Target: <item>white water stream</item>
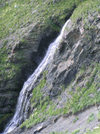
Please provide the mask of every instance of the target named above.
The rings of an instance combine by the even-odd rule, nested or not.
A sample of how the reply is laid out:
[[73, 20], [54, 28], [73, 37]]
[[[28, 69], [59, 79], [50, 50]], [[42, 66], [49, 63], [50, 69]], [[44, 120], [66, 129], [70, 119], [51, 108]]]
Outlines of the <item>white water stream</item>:
[[60, 34], [54, 42], [50, 44], [50, 45], [44, 58], [40, 64], [37, 68], [33, 73], [24, 84], [19, 96], [16, 109], [14, 116], [7, 126], [4, 132], [3, 133], [3, 134], [7, 134], [12, 131], [19, 126], [24, 118], [25, 120], [25, 108], [28, 102], [28, 96], [30, 91], [32, 91], [34, 83], [35, 83], [37, 79], [43, 71], [47, 65], [53, 58], [55, 53], [56, 53], [56, 49], [58, 49], [61, 42], [64, 37], [64, 33], [66, 32], [64, 32], [67, 26], [70, 21], [71, 20], [68, 20], [63, 27]]

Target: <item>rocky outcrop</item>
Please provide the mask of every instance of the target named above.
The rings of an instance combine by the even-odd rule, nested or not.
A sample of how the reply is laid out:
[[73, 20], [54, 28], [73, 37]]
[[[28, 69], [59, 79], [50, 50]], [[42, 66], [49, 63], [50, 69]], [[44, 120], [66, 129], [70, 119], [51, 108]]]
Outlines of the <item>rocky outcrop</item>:
[[[1, 48], [0, 53], [1, 51], [1, 58], [0, 56], [1, 61], [1, 65], [0, 80], [0, 102], [0, 110], [1, 120], [2, 120], [0, 124], [3, 123], [3, 120], [4, 120], [4, 125], [6, 121], [7, 120], [12, 116], [15, 108], [18, 96], [24, 82], [30, 75], [38, 65], [44, 56], [49, 44], [55, 37], [57, 33], [55, 33], [57, 32], [52, 30], [46, 29], [42, 31], [42, 28], [36, 28], [38, 27], [38, 24], [34, 26], [32, 31], [30, 31], [29, 35], [23, 38], [23, 40], [18, 43], [14, 43], [16, 44], [12, 46], [11, 44], [6, 42]], [[37, 29], [38, 29], [39, 32], [41, 32], [41, 34], [37, 32]], [[6, 116], [8, 118], [6, 119]], [[2, 127], [0, 127], [0, 128], [4, 128]], [[36, 37], [33, 36], [35, 35]], [[4, 126], [3, 124], [1, 125]], [[33, 39], [34, 38], [36, 39]]]
[[[61, 1], [56, 2], [44, 1], [42, 6], [41, 7], [41, 3], [37, 3], [37, 1], [33, 2], [28, 2], [28, 7], [29, 5], [32, 10], [27, 12], [32, 14], [28, 14], [29, 18], [26, 17], [28, 21], [30, 17], [31, 22], [27, 22], [23, 19], [25, 15], [22, 16], [21, 14], [25, 13], [23, 6], [22, 7], [23, 2], [21, 3], [16, 3], [16, 0], [14, 1], [8, 0], [10, 1], [1, 1], [0, 4], [1, 8], [2, 6], [1, 13], [2, 20], [0, 23], [0, 30], [2, 34], [0, 34], [0, 87], [0, 131], [2, 131], [6, 123], [12, 116], [15, 110], [15, 108], [17, 101], [18, 96], [24, 82], [30, 75], [38, 65], [42, 59], [45, 54], [49, 44], [54, 40], [66, 18], [67, 17], [68, 18], [71, 14], [75, 7], [73, 2], [72, 6], [71, 4], [70, 10], [66, 11], [69, 7], [64, 7], [64, 9], [61, 13], [60, 11], [62, 7], [62, 5], [59, 7], [59, 13], [58, 12], [52, 10], [52, 14], [50, 9], [55, 3], [54, 10], [55, 10]], [[15, 17], [21, 16], [21, 19], [17, 21], [13, 15], [11, 15], [12, 13], [19, 14]], [[45, 8], [47, 11], [47, 6], [50, 13], [50, 15], [48, 12], [48, 17], [45, 13]], [[7, 15], [5, 8], [10, 12], [11, 11], [10, 15], [5, 16]], [[32, 3], [36, 3], [37, 6], [39, 6], [39, 10], [38, 8]], [[34, 10], [33, 9], [31, 5], [33, 4]], [[6, 21], [7, 17], [9, 19]], [[58, 23], [58, 20], [62, 20], [60, 21]], [[5, 15], [2, 14], [5, 12]], [[18, 9], [22, 9], [21, 11]], [[60, 12], [61, 16], [59, 16]], [[14, 10], [15, 7], [16, 11]], [[10, 21], [13, 20], [15, 21]], [[5, 23], [8, 22], [10, 23]], [[14, 8], [13, 7], [14, 4]]]
[[[53, 121], [58, 120], [60, 116], [64, 115], [66, 117], [72, 114], [72, 115], [84, 110], [94, 105], [96, 106], [98, 112], [98, 106], [100, 102], [100, 94], [99, 90], [100, 86], [99, 84], [100, 78], [100, 44], [99, 40], [100, 36], [100, 22], [97, 17], [96, 19], [94, 15], [98, 16], [98, 12], [88, 17], [87, 20], [89, 24], [92, 17], [92, 24], [91, 22], [92, 27], [89, 29], [85, 28], [85, 23], [83, 27], [83, 20], [81, 19], [76, 21], [76, 24], [71, 20], [69, 24], [67, 25], [64, 38], [61, 42], [59, 48], [55, 53], [53, 61], [48, 65], [43, 73], [43, 76], [41, 75], [34, 87], [32, 96], [31, 94], [30, 96], [35, 99], [31, 99], [30, 112], [30, 116], [21, 126], [21, 128], [18, 128], [13, 132], [10, 134], [20, 134], [24, 132], [25, 133], [41, 133], [41, 130], [48, 126], [48, 125], [53, 124], [52, 120], [53, 118]], [[47, 80], [44, 86], [40, 86], [43, 79]], [[83, 130], [85, 133], [85, 129], [88, 129], [88, 127], [84, 127], [86, 128]], [[46, 129], [50, 132], [54, 130], [50, 130]], [[31, 129], [26, 129], [28, 128], [33, 128]], [[39, 120], [35, 119], [39, 118]], [[45, 133], [45, 129], [43, 132]], [[38, 88], [41, 87], [43, 88]], [[40, 123], [43, 122], [42, 124]], [[80, 132], [81, 134], [81, 129]]]
[[[38, 124], [37, 126], [31, 128], [26, 131], [20, 130], [18, 128], [17, 132], [14, 133], [17, 134], [29, 134], [27, 133], [34, 134], [39, 134], [58, 133], [56, 134], [62, 133], [67, 134], [65, 133], [69, 132], [69, 134], [71, 134], [75, 132], [79, 133], [80, 134], [80, 131], [83, 134], [87, 131], [88, 132], [90, 133], [93, 132], [93, 127], [94, 129], [94, 133], [95, 131], [99, 133], [100, 127], [99, 129], [98, 113], [97, 107], [92, 107], [76, 115], [71, 115], [68, 119], [66, 116], [62, 116], [55, 119], [52, 119], [46, 122]], [[91, 121], [89, 120], [91, 120], [90, 117], [95, 118]], [[52, 129], [52, 133], [51, 131]]]

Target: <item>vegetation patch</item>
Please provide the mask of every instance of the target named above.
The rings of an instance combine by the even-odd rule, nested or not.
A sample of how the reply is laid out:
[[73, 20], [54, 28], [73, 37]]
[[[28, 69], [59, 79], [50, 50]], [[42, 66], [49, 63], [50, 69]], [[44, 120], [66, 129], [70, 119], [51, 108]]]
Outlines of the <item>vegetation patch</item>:
[[80, 130], [78, 129], [73, 132], [71, 133], [74, 134], [79, 134]]
[[30, 119], [28, 119], [24, 122], [23, 123], [21, 126], [21, 128], [25, 126], [27, 128], [29, 128], [33, 126], [34, 125], [38, 124], [38, 123], [42, 122], [50, 117], [61, 114], [63, 112], [62, 109], [58, 109], [56, 108], [56, 104], [54, 104], [52, 100], [51, 100], [49, 96], [44, 96], [42, 90], [46, 84], [45, 72], [43, 78], [40, 82], [39, 85], [36, 86], [33, 90], [32, 95], [33, 93], [31, 101], [31, 105], [33, 108], [33, 112], [29, 118]]
[[79, 134], [80, 130], [78, 129], [76, 130], [71, 133], [67, 131], [63, 132], [52, 132], [49, 134]]
[[[48, 118], [56, 115], [60, 115], [67, 114], [71, 112], [74, 114], [80, 111], [85, 109], [86, 108], [91, 105], [95, 105], [100, 102], [100, 92], [96, 89], [98, 89], [98, 85], [95, 80], [95, 77], [97, 77], [98, 73], [100, 70], [100, 65], [98, 64], [93, 66], [95, 67], [93, 68], [92, 66], [92, 71], [90, 77], [90, 78], [86, 84], [85, 87], [81, 88], [76, 88], [76, 90], [74, 91], [68, 91], [68, 89], [66, 90], [70, 95], [72, 97], [68, 98], [68, 99], [65, 105], [61, 108], [57, 108], [57, 104], [52, 102], [54, 101], [52, 100], [51, 100], [49, 96], [44, 97], [44, 96], [41, 90], [45, 86], [46, 82], [45, 75], [43, 78], [40, 82], [38, 86], [33, 89], [33, 95], [31, 101], [33, 109], [34, 108], [33, 112], [30, 117], [30, 118], [25, 121], [21, 126], [22, 127], [26, 126], [28, 128], [32, 127], [32, 126], [37, 124], [38, 123], [43, 122], [43, 121], [48, 119]], [[84, 74], [82, 70], [79, 70], [82, 72], [78, 72], [83, 75], [84, 75], [85, 71], [84, 70]], [[89, 119], [89, 121], [93, 119], [94, 119], [92, 115], [91, 116]], [[75, 122], [79, 119], [77, 118], [76, 117]]]
[[86, 133], [84, 134], [100, 134], [100, 127], [96, 128], [91, 131], [89, 131]]
[[100, 110], [97, 115], [98, 121], [100, 121]]
[[79, 119], [77, 115], [73, 121], [73, 123], [76, 123]]
[[87, 21], [88, 15], [94, 13], [92, 12], [96, 12], [100, 13], [100, 8], [99, 4], [100, 6], [100, 1], [98, 0], [86, 0], [88, 1], [84, 1], [81, 3], [80, 4], [75, 10], [73, 14], [72, 13], [72, 17], [71, 17], [74, 22], [78, 21], [77, 20], [82, 18], [82, 19], [84, 23], [85, 24], [89, 25], [87, 24], [88, 22]]
[[87, 122], [88, 120], [88, 123], [92, 122], [95, 118], [95, 115], [92, 113], [88, 118]]
[[50, 98], [44, 97], [43, 96], [41, 89], [45, 86], [46, 82], [45, 76], [40, 82], [39, 85], [36, 86], [33, 90], [32, 95], [31, 104], [33, 108], [36, 107], [33, 111], [33, 112], [29, 118], [29, 119], [24, 122], [21, 126], [21, 127], [26, 126], [28, 128], [35, 124], [36, 124], [43, 121], [45, 118], [43, 115], [43, 113], [46, 108], [48, 104], [48, 99]]
[[[15, 0], [3, 1], [3, 0], [0, 2], [1, 6], [2, 4], [4, 5], [0, 7], [0, 39], [2, 39], [14, 33], [14, 32], [18, 32], [21, 28], [29, 26], [31, 23], [35, 23], [38, 22], [43, 23], [47, 26], [48, 25], [52, 28], [56, 30], [58, 30], [58, 24], [52, 22], [57, 21], [64, 23], [66, 16], [69, 16], [71, 13], [74, 7], [78, 6], [78, 4], [82, 1], [80, 0], [62, 0], [54, 3], [53, 0], [43, 0], [45, 1], [37, 0], [22, 0], [24, 1]], [[21, 37], [21, 33], [17, 33], [20, 35]]]
[[[73, 114], [78, 112], [79, 111], [83, 110], [83, 109], [87, 108], [87, 107], [95, 104], [96, 106], [100, 101], [100, 92], [98, 90], [98, 81], [95, 81], [95, 77], [97, 76], [99, 77], [98, 75], [100, 71], [100, 65], [98, 64], [96, 65], [94, 65], [93, 71], [92, 71], [90, 76], [89, 79], [86, 84], [83, 88], [81, 87], [77, 87], [78, 85], [76, 87], [75, 91], [68, 91], [69, 95], [71, 96], [68, 100], [67, 104], [66, 104], [72, 112]], [[72, 88], [74, 88], [73, 86]]]
[[0, 80], [8, 80], [14, 78], [16, 72], [19, 72], [20, 68], [21, 67], [16, 65], [16, 64], [9, 62], [7, 53], [9, 53], [6, 48], [6, 44], [4, 44], [4, 45], [0, 50]]

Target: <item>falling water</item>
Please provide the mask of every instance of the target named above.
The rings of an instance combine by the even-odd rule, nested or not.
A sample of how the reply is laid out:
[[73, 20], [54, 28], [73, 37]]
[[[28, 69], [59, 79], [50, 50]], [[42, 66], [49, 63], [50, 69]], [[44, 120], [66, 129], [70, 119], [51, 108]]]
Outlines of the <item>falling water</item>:
[[25, 117], [25, 110], [26, 110], [25, 108], [28, 104], [27, 105], [28, 101], [28, 96], [31, 91], [32, 91], [34, 83], [35, 83], [37, 79], [43, 71], [47, 65], [53, 58], [56, 51], [57, 48], [58, 50], [59, 45], [61, 42], [64, 36], [65, 31], [66, 27], [70, 22], [70, 20], [68, 20], [63, 27], [60, 34], [54, 42], [50, 44], [50, 45], [44, 58], [40, 64], [37, 68], [33, 73], [24, 84], [19, 96], [16, 109], [14, 116], [7, 126], [4, 132], [3, 133], [3, 134], [7, 134], [12, 131], [20, 125], [23, 119], [24, 121]]

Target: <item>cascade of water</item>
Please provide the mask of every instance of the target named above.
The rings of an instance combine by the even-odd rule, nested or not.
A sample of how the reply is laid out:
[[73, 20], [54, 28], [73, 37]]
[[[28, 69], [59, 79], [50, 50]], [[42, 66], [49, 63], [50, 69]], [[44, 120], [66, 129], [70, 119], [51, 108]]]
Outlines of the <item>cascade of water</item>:
[[24, 84], [19, 96], [16, 109], [14, 116], [7, 126], [4, 132], [3, 133], [3, 134], [7, 134], [12, 131], [19, 125], [21, 124], [22, 120], [23, 120], [25, 115], [24, 116], [25, 112], [25, 108], [27, 104], [27, 101], [30, 90], [31, 92], [33, 88], [32, 88], [34, 84], [39, 76], [43, 71], [49, 62], [52, 60], [57, 48], [58, 48], [60, 43], [62, 40], [64, 36], [64, 32], [66, 28], [66, 27], [70, 21], [71, 20], [68, 20], [63, 27], [60, 34], [54, 42], [50, 44], [50, 45], [44, 58], [40, 64], [37, 68], [33, 73]]

